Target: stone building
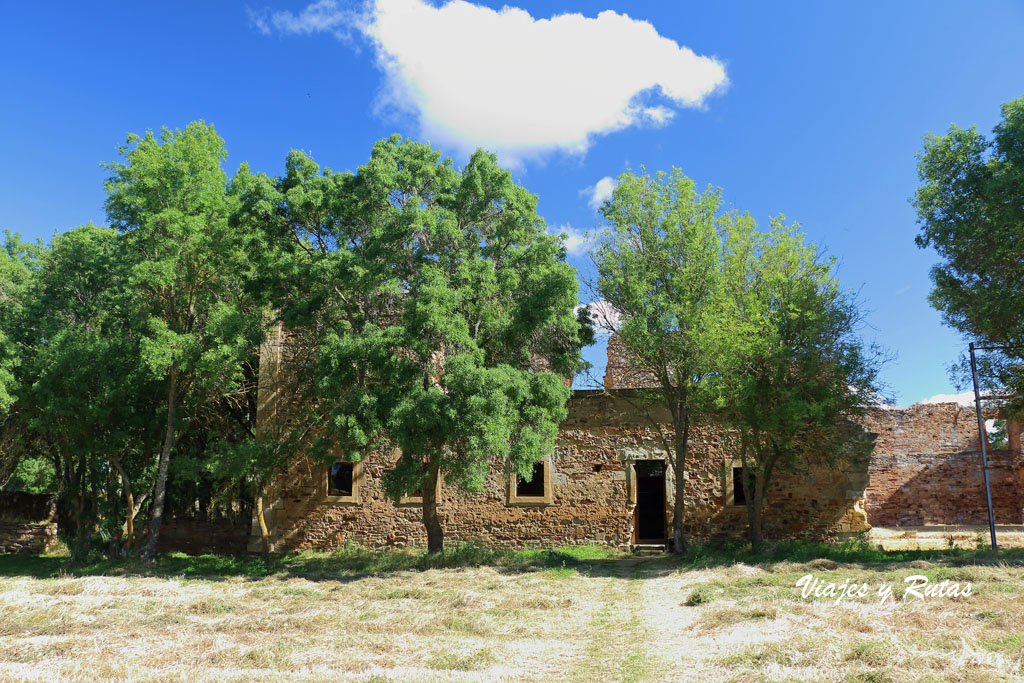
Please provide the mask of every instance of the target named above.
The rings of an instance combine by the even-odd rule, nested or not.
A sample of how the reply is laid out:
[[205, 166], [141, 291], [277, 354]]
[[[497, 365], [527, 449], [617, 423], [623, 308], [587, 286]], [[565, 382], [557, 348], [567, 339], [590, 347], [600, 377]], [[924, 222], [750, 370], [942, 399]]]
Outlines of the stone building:
[[[651, 420], [631, 401], [631, 392], [648, 381], [632, 372], [614, 338], [610, 343], [605, 390], [574, 391], [553, 452], [538, 465], [531, 483], [509, 475], [500, 462], [494, 462], [483, 492], [471, 493], [439, 484], [439, 513], [447, 540], [510, 547], [601, 543], [619, 547], [662, 542], [670, 533], [675, 477]], [[839, 470], [825, 468], [802, 474], [779, 473], [765, 499], [764, 530], [766, 538], [834, 536], [866, 531], [872, 525], [981, 523], [986, 516], [973, 411], [953, 404], [915, 405], [905, 410], [879, 409], [869, 416], [864, 427], [877, 435], [874, 454], [862, 468]], [[385, 496], [380, 481], [395, 455], [377, 452], [360, 462], [314, 465], [302, 458], [274, 484], [265, 516], [273, 550], [327, 549], [349, 541], [375, 547], [400, 547], [426, 544], [418, 496], [394, 503]], [[727, 432], [716, 425], [700, 425], [694, 431], [686, 479], [686, 527], [690, 537], [707, 538], [743, 535], [747, 526], [742, 487]], [[998, 522], [1021, 523], [1024, 483], [1020, 430], [1014, 427], [1011, 439], [1014, 449], [993, 452], [991, 466]], [[279, 336], [269, 345], [261, 376], [260, 405], [266, 419], [272, 419], [281, 398], [277, 382], [282, 344]], [[254, 520], [249, 549], [260, 549], [260, 532]], [[669, 430], [667, 414], [651, 416]]]

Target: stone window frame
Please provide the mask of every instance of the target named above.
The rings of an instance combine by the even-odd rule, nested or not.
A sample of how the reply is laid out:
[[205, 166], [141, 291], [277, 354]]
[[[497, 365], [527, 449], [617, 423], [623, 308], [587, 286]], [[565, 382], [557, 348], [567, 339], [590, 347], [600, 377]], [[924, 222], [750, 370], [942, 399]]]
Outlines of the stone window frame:
[[[352, 494], [348, 496], [334, 496], [330, 495], [330, 469], [333, 463], [322, 468], [320, 478], [320, 489], [322, 501], [327, 504], [334, 505], [360, 505], [362, 502], [361, 495], [361, 491], [364, 475], [362, 461], [356, 461], [351, 463], [353, 465], [352, 484]], [[349, 462], [342, 460], [337, 460], [334, 462]]]
[[[403, 496], [396, 505], [402, 507], [421, 507], [423, 504], [423, 498], [422, 493], [413, 495]], [[443, 473], [439, 473], [435, 490], [435, 500], [440, 503], [441, 494], [443, 483]]]
[[743, 462], [741, 458], [726, 458], [722, 473], [722, 481], [725, 506], [727, 508], [736, 510], [741, 509], [746, 509], [746, 503], [738, 504], [735, 503], [734, 481], [734, 469], [743, 467]]
[[538, 461], [543, 464], [544, 492], [542, 496], [521, 496], [516, 492], [517, 474], [510, 467], [506, 472], [507, 506], [530, 507], [541, 507], [553, 504], [553, 485], [554, 469], [551, 454]]

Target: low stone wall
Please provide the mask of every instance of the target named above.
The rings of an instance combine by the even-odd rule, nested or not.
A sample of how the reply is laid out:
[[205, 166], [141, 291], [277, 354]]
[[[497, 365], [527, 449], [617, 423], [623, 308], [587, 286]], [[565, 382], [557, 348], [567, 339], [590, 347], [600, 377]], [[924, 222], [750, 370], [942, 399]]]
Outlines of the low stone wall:
[[13, 553], [42, 554], [52, 549], [57, 537], [57, 525], [51, 522], [35, 523], [26, 522], [22, 523], [0, 521], [0, 553]]
[[[974, 409], [948, 404], [916, 405], [904, 410], [878, 411], [872, 418], [872, 429], [879, 433], [869, 470], [869, 483], [865, 493], [868, 521], [874, 526], [898, 526], [987, 524], [987, 510], [976, 417]], [[1019, 447], [1019, 436], [1015, 431], [1011, 442], [1017, 449], [989, 452], [989, 474], [996, 522], [1004, 524], [1024, 524], [1024, 484], [1021, 480], [1024, 469]]]
[[0, 492], [0, 553], [22, 553], [41, 554], [52, 549], [57, 537], [57, 525], [55, 521], [55, 506], [53, 497], [49, 495], [18, 492]]

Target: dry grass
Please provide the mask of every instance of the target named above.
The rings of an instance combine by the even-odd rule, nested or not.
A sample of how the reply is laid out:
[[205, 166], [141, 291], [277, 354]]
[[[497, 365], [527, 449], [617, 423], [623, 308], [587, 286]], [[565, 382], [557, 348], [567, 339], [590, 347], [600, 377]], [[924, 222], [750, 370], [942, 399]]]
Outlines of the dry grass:
[[[573, 567], [477, 567], [395, 571], [310, 578], [282, 572], [261, 576], [207, 577], [120, 575], [31, 577], [9, 573], [0, 577], [0, 680], [147, 680], [170, 681], [327, 680], [358, 681], [633, 681], [656, 680], [741, 681], [991, 681], [1024, 679], [1024, 611], [1019, 608], [1024, 588], [1024, 567], [1016, 560], [974, 564], [964, 560], [873, 563], [835, 560], [689, 563], [658, 557], [597, 561]], [[826, 581], [891, 582], [899, 587], [909, 574], [924, 574], [932, 580], [972, 581], [972, 596], [879, 604], [876, 595], [842, 601], [801, 597], [795, 582], [809, 572]]]

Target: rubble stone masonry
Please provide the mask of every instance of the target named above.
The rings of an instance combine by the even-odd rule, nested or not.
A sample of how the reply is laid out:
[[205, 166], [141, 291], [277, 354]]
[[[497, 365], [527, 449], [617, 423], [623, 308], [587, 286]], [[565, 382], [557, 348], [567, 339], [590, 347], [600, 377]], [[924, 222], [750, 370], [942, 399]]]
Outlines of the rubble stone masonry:
[[[469, 541], [494, 547], [553, 546], [594, 543], [625, 547], [633, 541], [636, 486], [634, 463], [638, 460], [666, 458], [656, 429], [626, 395], [610, 396], [602, 392], [575, 392], [548, 466], [551, 488], [551, 502], [515, 503], [510, 500], [508, 476], [499, 462], [494, 462], [483, 492], [471, 493], [442, 485], [439, 512], [448, 542]], [[360, 464], [358, 501], [330, 502], [326, 489], [326, 470], [305, 462], [279, 482], [280, 493], [267, 514], [274, 551], [311, 548], [326, 549], [351, 541], [377, 548], [425, 545], [421, 507], [414, 502], [396, 505], [385, 497], [379, 481], [390, 463], [387, 454], [373, 454]], [[867, 530], [858, 501], [867, 480], [866, 472], [824, 470], [811, 475], [780, 474], [768, 494], [763, 528], [768, 537], [823, 536]], [[698, 427], [691, 439], [690, 465], [686, 473], [686, 525], [689, 536], [715, 537], [744, 534], [747, 524], [746, 507], [728, 505], [727, 492], [733, 462], [726, 432], [714, 426]], [[670, 467], [666, 479], [665, 526], [670, 529], [675, 483]], [[250, 550], [258, 550], [258, 528], [254, 525]], [[655, 415], [664, 430], [670, 429], [663, 416]]]

